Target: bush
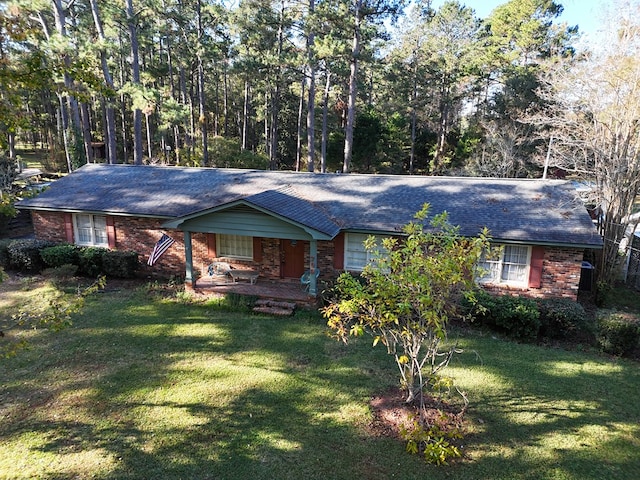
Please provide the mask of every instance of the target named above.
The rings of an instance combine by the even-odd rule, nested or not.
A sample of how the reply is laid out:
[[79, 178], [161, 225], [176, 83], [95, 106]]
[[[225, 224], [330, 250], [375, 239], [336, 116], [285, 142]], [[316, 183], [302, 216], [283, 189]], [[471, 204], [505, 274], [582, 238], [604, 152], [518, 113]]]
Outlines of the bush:
[[587, 315], [583, 307], [578, 303], [569, 299], [563, 298], [551, 298], [538, 301], [538, 307], [540, 314], [540, 334], [547, 337], [557, 339], [565, 339], [577, 333], [587, 331]]
[[108, 249], [99, 247], [85, 247], [79, 250], [79, 273], [86, 276], [92, 277], [96, 277], [100, 275], [104, 272], [103, 262], [103, 258]]
[[637, 347], [640, 339], [640, 324], [638, 318], [613, 311], [603, 311], [598, 314], [597, 321], [597, 331], [596, 336], [598, 343], [603, 351], [610, 354], [622, 356], [631, 352]]
[[504, 333], [518, 340], [531, 340], [536, 339], [540, 328], [539, 310], [535, 301], [524, 297], [500, 296], [494, 296], [483, 290], [478, 290], [475, 295], [477, 303], [473, 304], [467, 301], [463, 306], [463, 310], [474, 319], [491, 328]]
[[5, 268], [9, 268], [9, 260], [8, 245], [15, 240], [7, 239], [0, 239], [0, 267]]
[[107, 250], [102, 257], [102, 263], [103, 273], [109, 277], [122, 278], [133, 278], [139, 265], [137, 253], [132, 251], [121, 251]]
[[44, 263], [49, 267], [54, 268], [69, 264], [75, 265], [79, 265], [79, 249], [77, 246], [69, 244], [62, 244], [42, 249], [41, 254]]
[[33, 239], [27, 239], [25, 240], [15, 240], [9, 243], [7, 249], [9, 257], [9, 267], [22, 272], [35, 273], [41, 272], [45, 265], [40, 254], [40, 250], [54, 245], [52, 242]]
[[510, 336], [519, 340], [531, 340], [537, 338], [540, 327], [539, 312], [535, 301], [527, 298], [521, 297], [501, 296], [498, 304], [498, 308], [494, 315], [494, 320], [497, 327], [502, 329]]

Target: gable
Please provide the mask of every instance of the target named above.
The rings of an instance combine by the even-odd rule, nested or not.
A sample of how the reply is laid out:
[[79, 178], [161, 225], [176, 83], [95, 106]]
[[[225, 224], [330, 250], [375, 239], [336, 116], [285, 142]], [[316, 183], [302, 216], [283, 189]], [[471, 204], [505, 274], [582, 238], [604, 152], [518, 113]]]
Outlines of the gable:
[[183, 220], [170, 221], [164, 224], [165, 228], [178, 228], [186, 231], [216, 233], [249, 236], [305, 240], [313, 237], [301, 227], [243, 204], [238, 204], [228, 208], [212, 211]]

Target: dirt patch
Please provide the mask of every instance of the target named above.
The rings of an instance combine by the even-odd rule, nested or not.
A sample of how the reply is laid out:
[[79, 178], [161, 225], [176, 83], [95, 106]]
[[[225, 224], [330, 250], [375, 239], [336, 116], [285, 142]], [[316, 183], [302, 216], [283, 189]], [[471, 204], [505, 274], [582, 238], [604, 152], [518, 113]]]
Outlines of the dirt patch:
[[[401, 432], [405, 430], [411, 430], [414, 422], [420, 415], [419, 400], [409, 403], [405, 402], [404, 391], [394, 388], [372, 398], [370, 402], [373, 417], [368, 427], [369, 434], [377, 437], [384, 436], [404, 441]], [[421, 418], [429, 425], [436, 425], [442, 432], [451, 432], [455, 430], [465, 433], [464, 411], [459, 408], [444, 401], [425, 395], [424, 400], [424, 410]]]

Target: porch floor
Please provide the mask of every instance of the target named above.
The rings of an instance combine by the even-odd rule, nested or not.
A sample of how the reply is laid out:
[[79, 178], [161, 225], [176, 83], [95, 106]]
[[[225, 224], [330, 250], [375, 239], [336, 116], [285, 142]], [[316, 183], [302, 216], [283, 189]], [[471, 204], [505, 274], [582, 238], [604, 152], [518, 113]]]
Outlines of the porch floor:
[[254, 285], [247, 281], [239, 281], [235, 283], [230, 281], [227, 283], [221, 282], [214, 278], [205, 276], [197, 279], [195, 283], [195, 292], [206, 295], [208, 294], [221, 295], [232, 293], [257, 297], [261, 299], [265, 299], [292, 302], [302, 306], [312, 307], [316, 305], [317, 298], [310, 296], [303, 288], [299, 281], [290, 280], [274, 281], [259, 278]]

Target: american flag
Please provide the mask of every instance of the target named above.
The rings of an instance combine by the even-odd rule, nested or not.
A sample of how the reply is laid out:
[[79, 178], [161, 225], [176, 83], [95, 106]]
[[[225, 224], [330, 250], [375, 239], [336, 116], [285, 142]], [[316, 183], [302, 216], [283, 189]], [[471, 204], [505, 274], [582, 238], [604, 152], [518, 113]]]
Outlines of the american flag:
[[165, 233], [155, 245], [147, 263], [151, 267], [165, 252], [175, 241]]

